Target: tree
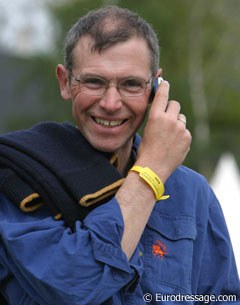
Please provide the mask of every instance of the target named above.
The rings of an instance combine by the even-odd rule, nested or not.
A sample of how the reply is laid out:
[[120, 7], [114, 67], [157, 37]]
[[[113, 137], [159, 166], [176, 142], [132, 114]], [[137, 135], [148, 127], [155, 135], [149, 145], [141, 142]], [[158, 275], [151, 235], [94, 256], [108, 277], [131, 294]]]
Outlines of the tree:
[[54, 1], [50, 6], [53, 18], [59, 24], [58, 38], [56, 46], [56, 53], [49, 57], [30, 59], [27, 71], [29, 79], [33, 75], [44, 85], [41, 91], [42, 104], [45, 110], [42, 118], [56, 120], [71, 120], [70, 106], [60, 100], [58, 87], [54, 74], [56, 64], [63, 61], [62, 51], [64, 38], [68, 30], [78, 17], [84, 15], [90, 10], [106, 4], [117, 4], [135, 11], [152, 24], [158, 33], [161, 50], [160, 64], [163, 69], [163, 77], [169, 80], [171, 84], [171, 98], [181, 101], [182, 112], [186, 114], [188, 120], [187, 125], [193, 135], [193, 141], [191, 150], [186, 160], [186, 164], [209, 177], [216, 163], [222, 152], [227, 151], [233, 152], [240, 164], [240, 146], [238, 142], [240, 126], [240, 108], [239, 63], [240, 59], [239, 54], [240, 42], [238, 38], [240, 1], [236, 0], [151, 0], [146, 1], [134, 0], [91, 1], [85, 0], [70, 0], [61, 5], [57, 5]]

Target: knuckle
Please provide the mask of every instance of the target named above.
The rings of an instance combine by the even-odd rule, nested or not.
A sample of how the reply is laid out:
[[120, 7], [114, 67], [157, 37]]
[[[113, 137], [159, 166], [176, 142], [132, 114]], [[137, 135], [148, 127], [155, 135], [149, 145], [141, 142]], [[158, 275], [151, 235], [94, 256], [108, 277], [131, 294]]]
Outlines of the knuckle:
[[178, 123], [176, 119], [172, 116], [166, 116], [166, 123], [169, 127], [170, 128], [173, 130], [177, 130], [175, 129], [178, 128]]
[[179, 109], [180, 112], [181, 106], [180, 102], [179, 102], [175, 100], [171, 100], [170, 102], [169, 100], [169, 105], [171, 105], [171, 107], [174, 107]]
[[185, 137], [188, 142], [191, 143], [192, 139], [192, 136], [189, 130], [187, 128], [185, 132]]

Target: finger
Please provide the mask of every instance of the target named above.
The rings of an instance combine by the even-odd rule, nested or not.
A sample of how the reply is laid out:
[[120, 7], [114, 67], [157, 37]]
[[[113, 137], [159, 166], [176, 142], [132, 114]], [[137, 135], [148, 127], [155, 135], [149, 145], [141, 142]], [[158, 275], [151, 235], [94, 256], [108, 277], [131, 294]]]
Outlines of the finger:
[[186, 116], [184, 114], [180, 113], [178, 116], [178, 120], [185, 124], [186, 126], [187, 119], [186, 121]]
[[152, 105], [153, 111], [161, 112], [165, 112], [167, 108], [168, 104], [169, 94], [170, 86], [168, 82], [168, 81], [163, 80], [165, 81], [162, 81], [158, 88], [154, 99]]
[[168, 104], [166, 111], [169, 114], [176, 120], [177, 120], [181, 109], [181, 106], [179, 102], [175, 101], [169, 101]]

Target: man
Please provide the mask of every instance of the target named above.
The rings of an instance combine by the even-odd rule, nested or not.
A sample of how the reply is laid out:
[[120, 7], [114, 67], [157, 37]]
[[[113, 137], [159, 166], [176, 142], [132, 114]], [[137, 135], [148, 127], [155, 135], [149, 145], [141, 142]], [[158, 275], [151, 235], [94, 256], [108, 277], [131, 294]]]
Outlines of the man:
[[[72, 102], [72, 111], [77, 127], [51, 123], [41, 124], [32, 129], [3, 136], [0, 143], [10, 153], [0, 159], [4, 167], [1, 199], [0, 222], [1, 242], [0, 246], [1, 292], [9, 304], [95, 305], [100, 304], [124, 305], [131, 304], [170, 304], [180, 298], [180, 304], [190, 303], [203, 304], [211, 296], [220, 305], [220, 296], [239, 298], [239, 282], [230, 241], [222, 213], [217, 199], [203, 177], [181, 165], [190, 148], [191, 136], [186, 127], [186, 118], [180, 111], [180, 103], [168, 100], [169, 82], [162, 81], [153, 99], [153, 83], [160, 75], [158, 41], [152, 28], [138, 16], [127, 10], [112, 6], [93, 11], [79, 19], [69, 32], [66, 39], [64, 65], [58, 65], [56, 71], [62, 97]], [[59, 205], [63, 196], [73, 197], [79, 190], [81, 213], [77, 216], [67, 203]], [[135, 134], [143, 121], [150, 103], [151, 108], [142, 140]], [[54, 185], [56, 191], [52, 193], [53, 186], [47, 187], [59, 172], [60, 178]], [[53, 206], [51, 197], [58, 198]], [[32, 187], [35, 193], [24, 191]], [[24, 198], [19, 205], [16, 198]], [[67, 187], [55, 186], [60, 182]], [[17, 153], [21, 162], [14, 157]], [[34, 175], [35, 170], [42, 175]], [[76, 175], [80, 166], [82, 171]], [[7, 163], [9, 154], [12, 159]]]

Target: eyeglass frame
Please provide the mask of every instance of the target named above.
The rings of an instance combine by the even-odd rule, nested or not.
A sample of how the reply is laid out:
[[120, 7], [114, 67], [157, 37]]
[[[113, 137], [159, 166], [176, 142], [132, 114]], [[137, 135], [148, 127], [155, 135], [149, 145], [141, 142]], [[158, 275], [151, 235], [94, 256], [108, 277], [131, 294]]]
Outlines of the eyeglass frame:
[[[103, 78], [103, 77], [92, 75], [74, 76], [72, 72], [70, 72], [70, 78], [77, 82], [79, 84], [79, 88], [82, 84], [83, 86], [83, 83], [81, 83], [81, 79], [85, 78], [101, 80], [104, 84], [105, 82], [104, 91], [101, 93], [94, 93], [96, 94], [91, 93], [87, 93], [83, 91], [80, 91], [83, 93], [87, 95], [94, 96], [100, 96], [105, 94], [111, 83], [115, 84], [115, 86], [121, 96], [128, 97], [136, 97], [144, 95], [144, 94], [146, 91], [148, 84], [151, 84], [151, 89], [153, 86], [153, 81], [154, 77], [152, 75], [147, 81], [144, 79], [140, 77], [127, 77], [117, 81], [109, 81]], [[121, 91], [121, 87], [119, 87], [120, 83], [127, 80], [139, 80], [144, 81], [141, 83], [145, 85], [145, 88], [143, 88], [143, 91], [137, 94], [131, 95], [126, 95]]]

